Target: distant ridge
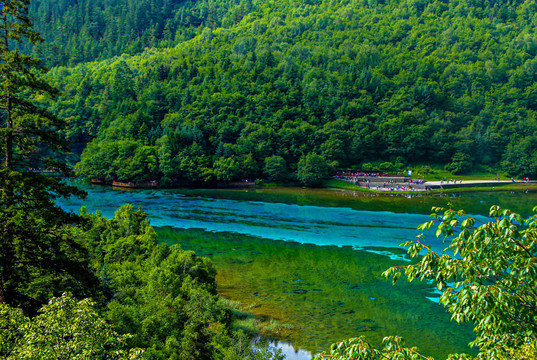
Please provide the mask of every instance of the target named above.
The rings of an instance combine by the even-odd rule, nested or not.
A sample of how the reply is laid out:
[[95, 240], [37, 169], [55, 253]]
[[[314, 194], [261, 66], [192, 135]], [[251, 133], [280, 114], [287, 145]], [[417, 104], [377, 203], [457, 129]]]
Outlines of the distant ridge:
[[[83, 149], [80, 165], [80, 175], [142, 182], [153, 179], [197, 183], [233, 182], [245, 178], [296, 178], [301, 169], [323, 176], [338, 168], [360, 168], [364, 163], [383, 164], [396, 170], [412, 164], [428, 163], [444, 165], [455, 174], [479, 168], [505, 172], [514, 177], [537, 177], [537, 58], [537, 38], [533, 32], [536, 9], [533, 2], [403, 1], [281, 1], [253, 2], [248, 11], [227, 26], [199, 26], [194, 38], [167, 49], [149, 48], [139, 55], [125, 55], [101, 61], [51, 69], [49, 77], [65, 94], [52, 106], [58, 115], [69, 120], [71, 125], [68, 135], [77, 149]], [[225, 10], [247, 3], [217, 2]]]

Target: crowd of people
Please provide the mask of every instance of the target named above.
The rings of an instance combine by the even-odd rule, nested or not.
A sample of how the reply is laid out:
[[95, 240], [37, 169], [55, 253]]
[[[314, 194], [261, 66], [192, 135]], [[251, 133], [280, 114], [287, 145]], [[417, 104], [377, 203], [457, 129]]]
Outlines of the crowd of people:
[[[457, 180], [456, 179], [452, 179], [446, 180], [446, 177], [443, 178], [440, 183], [442, 184], [446, 183], [447, 184], [456, 184], [457, 182]], [[462, 183], [462, 180], [459, 180], [459, 183]]]
[[[434, 189], [443, 188], [442, 185], [452, 185], [448, 187], [458, 184], [463, 184], [463, 180], [459, 179], [449, 179], [445, 177], [441, 181], [428, 184], [424, 179], [414, 179], [404, 176], [403, 173], [391, 174], [383, 172], [370, 172], [350, 170], [339, 170], [334, 178], [351, 182], [367, 189], [373, 189], [379, 191], [402, 192], [429, 191]], [[482, 185], [489, 182], [485, 181], [470, 181], [460, 186], [467, 186], [473, 183], [483, 183]], [[521, 179], [525, 182], [530, 182], [530, 177], [525, 177]], [[500, 181], [499, 175], [492, 180]], [[410, 177], [412, 171], [407, 171]], [[513, 177], [510, 181], [516, 182]]]

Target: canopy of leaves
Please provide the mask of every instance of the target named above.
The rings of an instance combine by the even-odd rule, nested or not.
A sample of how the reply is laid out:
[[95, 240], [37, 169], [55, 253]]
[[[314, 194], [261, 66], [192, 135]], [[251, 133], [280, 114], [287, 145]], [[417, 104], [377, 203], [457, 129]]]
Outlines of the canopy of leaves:
[[51, 297], [68, 290], [79, 295], [95, 295], [96, 280], [88, 269], [86, 250], [83, 245], [75, 240], [66, 225], [76, 223], [77, 217], [67, 213], [53, 203], [55, 199], [82, 193], [73, 187], [63, 184], [59, 178], [48, 177], [41, 173], [48, 171], [67, 176], [70, 172], [62, 160], [70, 149], [62, 131], [67, 124], [32, 100], [32, 96], [45, 98], [57, 91], [39, 76], [43, 70], [38, 59], [24, 54], [19, 50], [23, 43], [39, 43], [40, 35], [34, 31], [29, 17], [27, 0], [11, 0], [0, 2], [0, 102], [0, 154], [2, 161], [0, 168], [0, 265], [0, 302], [22, 307], [31, 313]]
[[314, 153], [309, 153], [301, 158], [298, 164], [297, 179], [303, 184], [307, 186], [312, 186], [320, 184], [325, 176], [328, 175], [329, 167], [323, 157], [318, 155]]
[[120, 334], [133, 334], [127, 341], [129, 347], [145, 349], [143, 358], [158, 359], [210, 360], [215, 359], [231, 360], [266, 359], [278, 359], [278, 355], [267, 352], [261, 355], [252, 350], [249, 339], [232, 332], [231, 323], [232, 319], [231, 312], [216, 294], [215, 269], [208, 259], [196, 256], [192, 251], [182, 251], [178, 245], [159, 244], [155, 231], [149, 224], [146, 214], [140, 210], [135, 211], [132, 205], [125, 205], [118, 209], [112, 219], [106, 219], [98, 214], [92, 215], [83, 210], [81, 215], [87, 221], [79, 236], [87, 240], [92, 251], [92, 263], [101, 277], [102, 291], [108, 297], [102, 315]]
[[128, 55], [68, 68], [54, 68], [48, 76], [65, 94], [53, 106], [55, 112], [70, 121], [68, 135], [80, 152], [90, 143], [82, 154], [81, 175], [113, 180], [141, 181], [163, 178], [178, 182], [194, 183], [263, 177], [266, 159], [272, 156], [282, 156], [290, 173], [296, 172], [299, 159], [311, 152], [318, 154], [328, 163], [347, 168], [369, 162], [394, 162], [451, 164], [456, 171], [466, 171], [469, 166], [501, 167], [513, 175], [536, 177], [537, 173], [532, 159], [537, 143], [534, 138], [537, 132], [535, 92], [537, 41], [533, 32], [535, 7], [533, 2], [415, 1], [291, 1], [279, 0], [254, 4], [236, 25], [207, 27], [189, 41], [178, 41], [169, 49], [148, 49], [138, 55]]
[[113, 359], [124, 360], [141, 358], [142, 351], [137, 349], [125, 350], [127, 335], [119, 335], [96, 313], [95, 304], [87, 299], [78, 301], [65, 293], [62, 297], [53, 298], [40, 309], [40, 314], [32, 319], [26, 318], [19, 309], [13, 308], [5, 304], [0, 304], [1, 326], [0, 338], [2, 345], [0, 356], [4, 359], [101, 359]]
[[30, 12], [34, 19], [36, 28], [48, 42], [33, 48], [34, 52], [49, 66], [74, 64], [108, 58], [125, 53], [134, 54], [140, 53], [147, 47], [169, 47], [179, 42], [188, 40], [200, 33], [200, 29], [211, 29], [219, 27], [228, 27], [238, 22], [253, 9], [252, 0], [186, 1], [180, 0], [78, 0], [33, 0], [30, 6]]
[[[132, 205], [125, 205], [118, 209], [111, 220], [97, 214], [93, 215], [82, 210], [82, 224], [69, 227], [69, 235], [78, 243], [86, 243], [88, 251], [84, 260], [89, 275], [98, 274], [100, 278], [99, 296], [98, 307], [88, 299], [79, 301], [68, 295], [51, 299], [34, 318], [28, 318], [22, 310], [0, 303], [0, 358], [5, 359], [163, 359], [196, 360], [200, 359], [245, 360], [281, 360], [280, 352], [271, 352], [266, 344], [254, 350], [249, 337], [232, 331], [230, 309], [216, 294], [215, 269], [208, 259], [197, 257], [193, 252], [159, 243], [154, 229], [150, 226], [145, 213], [140, 210], [135, 211]], [[81, 292], [76, 294], [79, 298], [93, 290], [80, 285]], [[19, 282], [16, 291], [26, 290], [26, 282]], [[53, 287], [44, 296], [55, 293]]]
[[[537, 215], [527, 218], [494, 205], [489, 212], [492, 220], [479, 225], [477, 219], [467, 216], [464, 211], [455, 211], [451, 209], [434, 208], [433, 220], [420, 226], [419, 229], [428, 229], [438, 223], [436, 235], [445, 237], [449, 244], [442, 253], [433, 252], [430, 246], [424, 244], [423, 234], [415, 241], [405, 243], [411, 257], [419, 259], [415, 264], [388, 269], [383, 275], [393, 278], [394, 283], [404, 274], [409, 281], [416, 279], [429, 281], [442, 291], [440, 302], [452, 315], [452, 319], [458, 322], [471, 322], [477, 337], [469, 344], [480, 349], [476, 359], [534, 359], [537, 351]], [[423, 358], [416, 349], [405, 348], [399, 338], [385, 338], [385, 348], [381, 350], [375, 349], [363, 339], [352, 339], [347, 342], [333, 345], [331, 352], [335, 359], [379, 359], [383, 358], [414, 359]], [[452, 359], [473, 359], [467, 354], [452, 354]]]

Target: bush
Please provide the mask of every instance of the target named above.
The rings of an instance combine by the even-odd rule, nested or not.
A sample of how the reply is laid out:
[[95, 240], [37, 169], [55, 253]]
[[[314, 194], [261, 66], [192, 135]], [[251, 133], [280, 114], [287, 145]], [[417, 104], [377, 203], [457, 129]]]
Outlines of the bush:
[[265, 163], [264, 172], [269, 180], [276, 181], [281, 181], [285, 180], [288, 176], [288, 172], [286, 162], [281, 156], [274, 155], [269, 157], [265, 158]]
[[[437, 223], [436, 236], [442, 236], [450, 243], [442, 253], [437, 253], [423, 243], [424, 235], [419, 235], [417, 240], [405, 243], [412, 258], [420, 258], [416, 264], [389, 268], [383, 275], [393, 279], [394, 284], [403, 274], [411, 281], [418, 279], [432, 282], [442, 293], [440, 303], [446, 307], [456, 322], [473, 322], [476, 339], [469, 344], [480, 349], [477, 359], [533, 359], [537, 351], [537, 267], [537, 215], [525, 219], [517, 214], [494, 205], [490, 210], [491, 221], [478, 226], [476, 219], [467, 216], [464, 211], [455, 211], [450, 209], [434, 208], [433, 220], [419, 226], [418, 229], [427, 230]], [[362, 338], [353, 339], [333, 345], [330, 353], [333, 360], [362, 359], [399, 359], [404, 360], [425, 358], [414, 348], [405, 348], [402, 339], [397, 337], [386, 337], [383, 349], [375, 349]], [[467, 354], [453, 354], [450, 359], [474, 359]], [[315, 358], [321, 360], [324, 353]]]
[[453, 156], [450, 163], [445, 166], [446, 170], [454, 174], [462, 174], [470, 172], [472, 169], [472, 161], [470, 156], [466, 154], [461, 152], [456, 152]]
[[315, 186], [321, 184], [324, 178], [328, 175], [329, 169], [328, 165], [323, 157], [314, 153], [309, 153], [308, 155], [302, 156], [298, 164], [298, 172], [297, 176], [299, 181], [306, 186]]

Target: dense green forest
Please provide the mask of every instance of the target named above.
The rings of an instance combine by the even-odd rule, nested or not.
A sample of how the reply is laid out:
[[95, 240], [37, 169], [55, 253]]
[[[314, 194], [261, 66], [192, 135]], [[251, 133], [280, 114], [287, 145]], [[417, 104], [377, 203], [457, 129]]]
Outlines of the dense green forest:
[[[27, 14], [28, 0], [0, 1], [0, 151], [0, 358], [7, 358], [184, 359], [260, 360], [282, 358], [265, 347], [253, 349], [247, 335], [233, 331], [231, 310], [216, 293], [215, 270], [211, 262], [177, 246], [161, 245], [144, 212], [125, 204], [111, 220], [82, 210], [80, 215], [65, 212], [54, 200], [85, 193], [35, 169], [71, 174], [64, 161], [69, 151], [67, 137], [80, 156], [76, 170], [82, 175], [106, 180], [141, 181], [160, 179], [163, 184], [194, 184], [262, 177], [285, 181], [292, 177], [306, 183], [339, 167], [375, 167], [370, 163], [389, 162], [396, 168], [407, 164], [436, 163], [460, 173], [478, 166], [500, 169], [517, 176], [537, 176], [536, 148], [537, 72], [536, 3], [532, 1], [344, 1], [172, 1], [34, 1], [30, 13], [49, 42], [42, 43]], [[407, 243], [412, 258], [427, 250], [416, 262], [384, 272], [395, 282], [404, 272], [408, 279], [430, 280], [442, 291], [441, 301], [458, 321], [474, 322], [479, 358], [535, 358], [536, 324], [535, 216], [527, 219], [493, 205], [489, 214], [494, 220], [479, 226], [462, 211], [437, 208], [437, 236], [454, 237], [449, 247], [462, 258], [432, 252], [421, 240]], [[424, 358], [396, 338], [386, 338], [384, 350], [375, 350], [361, 338], [335, 345], [331, 350], [333, 359], [396, 357], [406, 359]], [[37, 56], [41, 56], [53, 67], [45, 76]], [[63, 92], [57, 100], [51, 82]], [[423, 230], [433, 227], [433, 220], [418, 227]], [[19, 50], [32, 50], [30, 57]]]
[[232, 315], [230, 309], [216, 293], [215, 268], [208, 259], [196, 256], [193, 252], [181, 250], [179, 246], [170, 246], [158, 243], [156, 232], [149, 224], [143, 211], [135, 211], [132, 205], [125, 205], [115, 212], [114, 218], [108, 219], [82, 211], [82, 217], [86, 220], [79, 234], [90, 248], [92, 267], [100, 277], [101, 289], [105, 303], [103, 316], [119, 333], [132, 335], [128, 342], [128, 348], [145, 348], [144, 359], [190, 359], [195, 360], [208, 359], [273, 359], [269, 353], [255, 355], [248, 337], [232, 331]]
[[[533, 1], [292, 1], [255, 2], [241, 21], [226, 28], [205, 24], [198, 27], [192, 40], [175, 39], [176, 45], [168, 49], [148, 48], [138, 55], [122, 55], [107, 60], [51, 69], [48, 79], [64, 93], [58, 102], [50, 103], [56, 113], [71, 123], [68, 135], [79, 152], [84, 150], [78, 167], [81, 175], [109, 180], [136, 181], [163, 179], [163, 183], [198, 183], [270, 177], [279, 180], [293, 174], [309, 155], [323, 171], [388, 161], [395, 165], [442, 164], [459, 173], [479, 167], [505, 171], [514, 176], [537, 176], [536, 106], [537, 102], [537, 38], [534, 32], [537, 6]], [[215, 0], [212, 4], [228, 15], [237, 5]]]
[[[28, 13], [29, 0], [0, 1], [0, 147], [0, 335], [0, 359], [132, 359], [171, 359], [212, 360], [281, 359], [279, 352], [273, 354], [266, 344], [253, 349], [249, 336], [233, 330], [231, 308], [216, 294], [215, 269], [211, 262], [179, 247], [160, 244], [143, 211], [124, 204], [111, 220], [82, 210], [80, 216], [62, 209], [55, 200], [72, 196], [83, 197], [86, 193], [62, 181], [73, 174], [63, 161], [69, 153], [69, 144], [65, 139], [66, 122], [32, 100], [53, 96], [58, 92], [39, 75], [44, 72], [39, 60], [20, 51], [24, 43], [39, 44], [42, 39], [34, 29]], [[50, 177], [49, 172], [62, 175]]]
[[237, 23], [253, 9], [252, 0], [194, 1], [190, 0], [37, 0], [31, 2], [30, 9], [36, 29], [47, 39], [46, 43], [27, 48], [44, 61], [47, 66], [68, 65], [108, 58], [125, 53], [132, 54], [140, 53], [147, 47], [168, 47], [190, 39], [197, 35], [199, 29], [207, 28], [228, 27]]
[[[257, 350], [252, 348], [249, 336], [232, 329], [232, 314], [228, 304], [216, 294], [215, 269], [211, 262], [179, 247], [159, 244], [156, 233], [149, 223], [143, 211], [134, 209], [132, 205], [123, 205], [111, 220], [96, 214], [90, 214], [82, 209], [80, 226], [65, 226], [64, 231], [69, 233], [74, 242], [85, 250], [85, 257], [77, 260], [86, 265], [86, 276], [94, 279], [93, 286], [75, 284], [68, 273], [51, 276], [55, 269], [50, 269], [34, 279], [20, 280], [16, 287], [24, 296], [35, 300], [33, 309], [26, 307], [26, 313], [34, 316], [39, 304], [48, 302], [48, 297], [57, 296], [64, 291], [71, 291], [78, 299], [91, 295], [96, 302], [88, 306], [88, 298], [77, 305], [72, 297], [64, 294], [62, 299], [52, 299], [33, 320], [25, 319], [20, 309], [0, 303], [0, 359], [48, 358], [59, 359], [83, 358], [100, 359], [164, 359], [281, 360], [279, 353], [273, 354], [266, 345], [260, 344]], [[77, 269], [65, 264], [69, 272]]]

